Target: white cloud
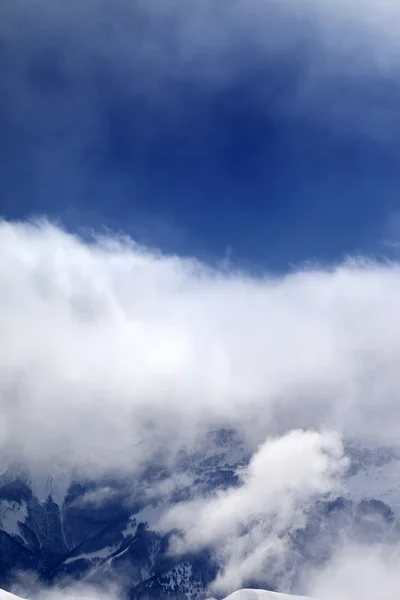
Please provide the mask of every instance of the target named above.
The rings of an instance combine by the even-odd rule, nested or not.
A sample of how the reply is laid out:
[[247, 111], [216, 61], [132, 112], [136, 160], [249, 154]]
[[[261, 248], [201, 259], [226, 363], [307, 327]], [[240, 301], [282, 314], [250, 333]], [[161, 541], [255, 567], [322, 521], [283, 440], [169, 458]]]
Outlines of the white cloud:
[[123, 600], [124, 596], [116, 586], [108, 585], [104, 585], [100, 588], [99, 586], [91, 586], [84, 583], [74, 582], [73, 583], [62, 588], [57, 587], [51, 588], [42, 588], [32, 596], [32, 600], [105, 600]]
[[344, 466], [340, 441], [335, 435], [313, 432], [293, 431], [278, 439], [267, 439], [253, 456], [248, 466], [241, 474], [241, 483], [240, 487], [218, 492], [215, 497], [176, 505], [164, 519], [164, 526], [169, 530], [178, 526], [184, 530], [184, 537], [177, 541], [178, 550], [181, 545], [197, 548], [205, 547], [239, 530], [241, 526], [261, 515], [275, 514], [274, 520], [278, 528], [285, 527], [293, 515], [293, 509], [314, 494], [330, 492], [335, 483], [334, 479]]
[[161, 526], [167, 531], [177, 528], [180, 532], [172, 541], [171, 552], [182, 553], [209, 547], [215, 548], [221, 570], [213, 587], [219, 591], [231, 591], [242, 586], [246, 579], [266, 572], [271, 579], [274, 573], [281, 571], [284, 564], [288, 533], [305, 524], [304, 506], [316, 496], [338, 489], [340, 476], [346, 464], [341, 443], [337, 436], [327, 433], [294, 431], [282, 437], [266, 441], [253, 456], [248, 467], [242, 474], [240, 487], [217, 492], [214, 496], [176, 505], [161, 519]]
[[348, 543], [336, 553], [334, 557], [325, 568], [319, 571], [311, 582], [310, 587], [314, 595], [322, 600], [375, 600], [379, 598], [383, 600], [397, 600], [399, 592], [400, 580], [400, 558], [398, 549], [388, 546], [375, 547], [357, 546]]
[[[114, 586], [109, 586], [105, 585], [101, 590], [97, 587], [75, 582], [61, 589], [56, 587], [51, 588], [41, 587], [40, 590], [31, 591], [29, 600], [104, 600], [122, 600], [125, 596]], [[0, 588], [0, 600], [24, 600], [19, 596], [15, 595]]]
[[[222, 569], [215, 587], [225, 590], [232, 589], [267, 565], [270, 573], [279, 570], [286, 559], [286, 535], [305, 520], [301, 507], [312, 497], [332, 489], [343, 466], [340, 436], [396, 444], [400, 432], [399, 395], [400, 326], [397, 301], [400, 291], [400, 269], [397, 263], [377, 264], [366, 261], [349, 261], [332, 269], [311, 268], [281, 277], [254, 277], [234, 270], [221, 272], [199, 263], [137, 246], [131, 241], [110, 236], [86, 241], [46, 222], [34, 224], [1, 222], [0, 229], [1, 344], [0, 349], [0, 379], [1, 453], [45, 465], [53, 461], [99, 469], [113, 468], [132, 471], [156, 454], [171, 461], [176, 450], [191, 443], [203, 432], [220, 426], [235, 427], [245, 436], [255, 453], [239, 487], [177, 507], [162, 521], [166, 528], [177, 526], [182, 533], [175, 540], [175, 550], [213, 545]], [[329, 581], [330, 570], [315, 584], [316, 598], [325, 580]]]
[[94, 489], [87, 492], [81, 497], [72, 503], [74, 506], [79, 505], [79, 506], [88, 504], [96, 507], [101, 506], [117, 498], [119, 494], [118, 490], [112, 488], [108, 486], [103, 487]]
[[[308, 0], [294, 1], [237, 0], [218, 2], [195, 0], [189, 3], [182, 0], [135, 2], [124, 0], [94, 2], [72, 0], [67, 5], [59, 1], [37, 0], [34, 7], [20, 0], [7, 0], [2, 11], [0, 33], [12, 56], [12, 66], [7, 73], [7, 85], [3, 94], [20, 92], [16, 101], [10, 103], [14, 118], [33, 127], [36, 115], [55, 112], [59, 129], [67, 140], [66, 157], [75, 156], [76, 146], [88, 139], [95, 140], [105, 132], [96, 85], [99, 66], [107, 71], [111, 82], [117, 82], [133, 97], [146, 95], [149, 105], [157, 108], [156, 113], [166, 111], [178, 122], [180, 113], [171, 81], [188, 81], [208, 91], [223, 89], [241, 79], [256, 64], [263, 63], [266, 69], [281, 64], [281, 70], [296, 65], [297, 81], [288, 94], [275, 94], [278, 101], [274, 103], [264, 84], [260, 85], [260, 103], [267, 101], [269, 113], [288, 116], [300, 113], [323, 121], [326, 126], [347, 128], [347, 134], [351, 131], [385, 138], [393, 132], [398, 121], [395, 108], [390, 105], [390, 93], [382, 102], [362, 86], [358, 96], [352, 92], [358, 83], [384, 81], [396, 82], [400, 63], [400, 47], [396, 25], [400, 15], [398, 3], [394, 0], [377, 3], [372, 0]], [[45, 55], [51, 42], [56, 49], [55, 64], [61, 65], [61, 76], [73, 82], [67, 102], [53, 109], [32, 75]], [[78, 121], [81, 125], [72, 141], [68, 136]], [[53, 159], [46, 151], [44, 156], [38, 154], [37, 161]]]
[[278, 278], [255, 278], [239, 273], [220, 273], [199, 263], [157, 253], [111, 237], [86, 242], [46, 223], [37, 225], [2, 223], [0, 227], [0, 286], [2, 291], [0, 367], [1, 450], [40, 460], [61, 459], [72, 462], [130, 469], [140, 460], [145, 460], [160, 448], [165, 457], [208, 427], [236, 426], [254, 447], [269, 435], [279, 435], [296, 428], [330, 428], [347, 436], [396, 442], [400, 432], [399, 388], [400, 331], [397, 300], [400, 290], [400, 270], [398, 264], [348, 263], [331, 270], [309, 270]]

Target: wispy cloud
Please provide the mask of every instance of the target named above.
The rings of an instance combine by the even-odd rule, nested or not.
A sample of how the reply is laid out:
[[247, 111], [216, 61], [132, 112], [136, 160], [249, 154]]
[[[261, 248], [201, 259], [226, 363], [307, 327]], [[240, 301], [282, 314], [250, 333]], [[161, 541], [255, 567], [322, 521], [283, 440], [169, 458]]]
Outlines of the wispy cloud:
[[[58, 1], [39, 0], [34, 7], [22, 2], [6, 0], [2, 7], [0, 35], [9, 52], [10, 67], [6, 72], [5, 102], [10, 94], [18, 94], [18, 101], [8, 107], [17, 118], [32, 126], [32, 111], [52, 114], [65, 138], [70, 156], [79, 142], [66, 134], [78, 124], [83, 143], [88, 136], [94, 139], [102, 130], [99, 88], [107, 98], [104, 79], [121, 89], [129, 90], [131, 97], [146, 97], [149, 105], [179, 118], [181, 83], [188, 83], [210, 92], [237, 84], [251, 71], [281, 66], [283, 80], [288, 68], [296, 71], [295, 85], [276, 95], [277, 101], [273, 103], [264, 84], [259, 89], [261, 103], [268, 99], [268, 110], [288, 116], [300, 113], [311, 119], [322, 119], [326, 126], [337, 127], [379, 137], [389, 135], [397, 121], [396, 112], [390, 102], [400, 64], [400, 46], [395, 25], [400, 14], [396, 1], [388, 0], [378, 4], [372, 0], [328, 2], [313, 0], [292, 1], [238, 0], [216, 3], [211, 2], [172, 0], [163, 3], [119, 0], [113, 3], [71, 0], [68, 6]], [[52, 107], [53, 98], [46, 87], [47, 77], [56, 77], [67, 86], [68, 100]], [[379, 83], [379, 93], [371, 86]], [[54, 123], [47, 121], [51, 133]]]
[[77, 500], [71, 503], [70, 505], [77, 506], [91, 505], [93, 507], [98, 507], [103, 505], [111, 501], [115, 500], [121, 495], [119, 491], [109, 486], [105, 486], [93, 489], [85, 493]]

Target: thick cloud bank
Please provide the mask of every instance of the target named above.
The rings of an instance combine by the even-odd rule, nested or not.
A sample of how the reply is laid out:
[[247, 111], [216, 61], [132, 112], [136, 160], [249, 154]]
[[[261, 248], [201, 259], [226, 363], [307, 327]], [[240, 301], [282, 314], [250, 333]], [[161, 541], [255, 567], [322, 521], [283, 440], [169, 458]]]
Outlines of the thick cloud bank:
[[131, 241], [109, 236], [84, 240], [46, 222], [36, 224], [3, 222], [0, 227], [1, 347], [0, 353], [1, 393], [1, 451], [36, 460], [58, 460], [132, 469], [138, 460], [145, 460], [162, 448], [165, 455], [192, 441], [194, 435], [212, 427], [231, 426], [238, 428], [254, 447], [271, 435], [280, 435], [297, 428], [327, 428], [347, 437], [397, 441], [400, 431], [399, 391], [400, 323], [398, 316], [400, 269], [396, 263], [381, 265], [363, 261], [348, 262], [330, 270], [307, 269], [279, 278], [254, 278], [239, 272], [218, 271], [196, 262], [139, 247]]

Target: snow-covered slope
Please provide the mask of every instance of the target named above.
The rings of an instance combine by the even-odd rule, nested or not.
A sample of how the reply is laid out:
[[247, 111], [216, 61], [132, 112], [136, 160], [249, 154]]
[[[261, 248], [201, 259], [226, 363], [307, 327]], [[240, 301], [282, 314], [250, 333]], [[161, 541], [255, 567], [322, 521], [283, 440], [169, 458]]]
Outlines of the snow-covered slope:
[[0, 589], [0, 600], [22, 600], [21, 598], [15, 595]]
[[314, 600], [309, 597], [301, 596], [297, 596], [273, 592], [260, 589], [241, 589], [228, 596], [225, 600]]
[[348, 454], [352, 461], [352, 468], [346, 480], [346, 488], [348, 497], [356, 501], [373, 498], [384, 502], [390, 506], [397, 516], [400, 512], [400, 456], [399, 449], [377, 448], [365, 448], [353, 446], [349, 449]]
[[[308, 597], [289, 595], [258, 589], [243, 589], [237, 591], [225, 598], [225, 600], [314, 600]], [[15, 595], [0, 589], [0, 600], [24, 600], [20, 597]]]
[[[277, 593], [259, 589], [243, 589], [237, 591], [225, 598], [225, 600], [314, 600], [308, 597], [290, 595]], [[20, 597], [0, 589], [0, 600], [23, 600]]]
[[[0, 589], [0, 600], [24, 600], [24, 599], [11, 593], [4, 590]], [[64, 596], [63, 594], [63, 598], [65, 598], [65, 600], [94, 600], [92, 599], [80, 596], [78, 597]]]

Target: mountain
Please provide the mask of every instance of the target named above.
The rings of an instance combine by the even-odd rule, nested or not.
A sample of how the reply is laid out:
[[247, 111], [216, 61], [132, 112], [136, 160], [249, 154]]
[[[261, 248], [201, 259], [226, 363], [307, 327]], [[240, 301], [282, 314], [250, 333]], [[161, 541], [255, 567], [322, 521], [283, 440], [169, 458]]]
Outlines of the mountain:
[[[297, 596], [278, 593], [268, 591], [259, 589], [243, 589], [235, 592], [223, 600], [313, 600], [313, 599], [301, 596]], [[23, 599], [15, 595], [0, 589], [0, 600], [23, 600]], [[80, 600], [84, 600], [82, 597]]]
[[[181, 452], [172, 473], [157, 461], [133, 478], [111, 475], [91, 480], [78, 472], [70, 473], [54, 465], [45, 473], [26, 465], [12, 464], [0, 474], [0, 586], [24, 595], [42, 584], [52, 585], [79, 580], [95, 584], [119, 580], [122, 576], [129, 581], [130, 598], [154, 598], [161, 595], [195, 599], [204, 599], [206, 588], [215, 576], [216, 570], [208, 551], [177, 558], [169, 557], [167, 552], [169, 537], [157, 531], [156, 525], [161, 515], [174, 503], [187, 498], [194, 492], [202, 494], [237, 483], [236, 468], [247, 461], [246, 447], [234, 433], [221, 431], [209, 436], [193, 453]], [[166, 493], [166, 486], [173, 477], [174, 483], [171, 491]]]
[[[215, 490], [237, 485], [236, 469], [247, 462], [249, 456], [246, 447], [234, 432], [222, 430], [212, 434], [194, 451], [181, 453], [172, 473], [157, 461], [134, 477], [110, 475], [91, 479], [79, 472], [69, 472], [60, 465], [52, 465], [45, 473], [28, 465], [12, 464], [0, 474], [0, 587], [28, 597], [43, 585], [61, 585], [66, 588], [75, 581], [96, 584], [119, 582], [122, 578], [127, 588], [129, 600], [149, 600], [168, 597], [175, 600], [205, 600], [208, 588], [218, 572], [211, 550], [171, 558], [167, 551], [170, 536], [157, 531], [158, 518], [174, 503], [197, 494], [203, 495]], [[306, 568], [323, 564], [346, 536], [355, 541], [378, 543], [384, 540], [400, 540], [400, 527], [397, 520], [400, 496], [400, 463], [397, 451], [387, 448], [368, 448], [349, 443], [346, 451], [351, 459], [342, 496], [325, 496], [307, 507], [306, 525], [290, 532], [292, 552], [283, 572], [268, 573], [268, 580], [244, 582], [248, 586], [285, 591], [302, 590], [302, 576]], [[235, 597], [231, 600], [268, 600], [253, 597]]]

